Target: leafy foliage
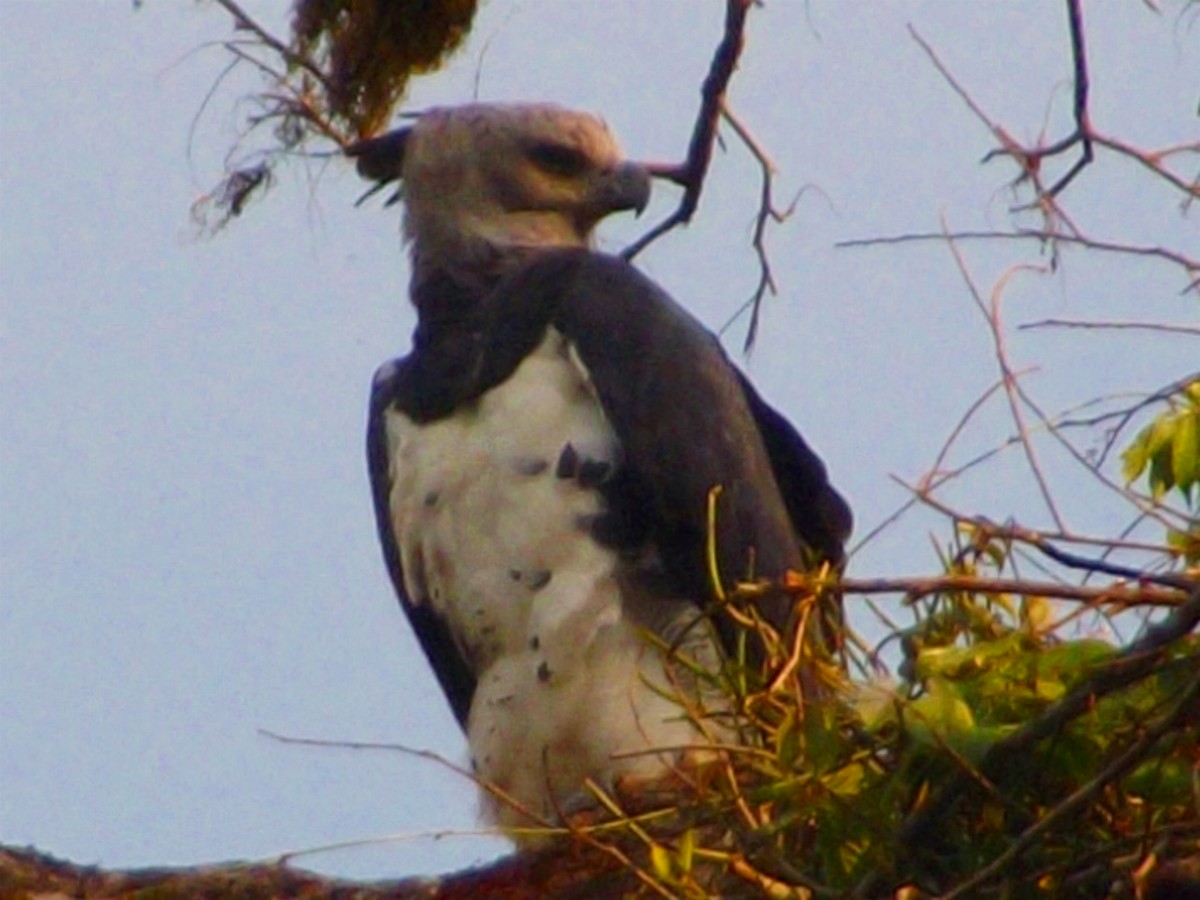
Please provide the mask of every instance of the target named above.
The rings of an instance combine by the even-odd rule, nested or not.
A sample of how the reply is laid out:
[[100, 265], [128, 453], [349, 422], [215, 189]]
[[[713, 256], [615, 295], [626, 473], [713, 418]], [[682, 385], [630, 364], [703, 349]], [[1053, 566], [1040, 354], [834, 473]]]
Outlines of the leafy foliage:
[[1200, 482], [1200, 379], [1189, 384], [1170, 400], [1171, 409], [1156, 418], [1141, 431], [1122, 455], [1124, 477], [1131, 483], [1145, 473], [1153, 496], [1158, 499], [1173, 489], [1178, 489], [1188, 503], [1193, 504], [1193, 490]]
[[[1194, 513], [1200, 511], [1200, 492], [1194, 492], [1200, 481], [1200, 378], [1189, 383], [1168, 400], [1169, 408], [1143, 428], [1122, 455], [1123, 474], [1129, 484], [1145, 474], [1153, 498], [1157, 501], [1173, 489], [1177, 489]], [[1169, 528], [1166, 543], [1189, 567], [1200, 563], [1200, 517], [1193, 515], [1186, 528]]]
[[[616, 845], [643, 845], [656, 894], [671, 896], [947, 896], [1068, 897], [1130, 896], [1161, 861], [1200, 854], [1200, 793], [1196, 784], [1200, 739], [1200, 637], [1194, 633], [1161, 645], [1155, 666], [1112, 691], [1109, 676], [1125, 663], [1117, 647], [1091, 636], [1068, 641], [1040, 631], [993, 596], [956, 593], [926, 601], [920, 626], [905, 636], [907, 679], [898, 683], [840, 684], [836, 701], [806, 703], [794, 684], [739, 695], [748, 748], [717, 774], [695, 779], [690, 796], [670, 807], [629, 815], [625, 834], [595, 833]], [[1091, 701], [1037, 739], [1028, 739], [1029, 724], [1053, 720], [1061, 700], [1083, 689]], [[745, 683], [745, 671], [728, 684]]]

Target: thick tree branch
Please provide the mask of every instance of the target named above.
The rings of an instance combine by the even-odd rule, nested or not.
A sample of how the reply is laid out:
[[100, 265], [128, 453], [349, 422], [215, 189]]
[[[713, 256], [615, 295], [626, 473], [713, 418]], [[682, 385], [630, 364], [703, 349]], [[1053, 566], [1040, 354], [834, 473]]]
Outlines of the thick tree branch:
[[26, 848], [0, 847], [0, 897], [65, 897], [113, 900], [144, 900], [148, 897], [240, 898], [246, 900], [294, 897], [309, 900], [475, 900], [482, 897], [501, 897], [505, 900], [539, 900], [543, 898], [616, 897], [631, 895], [638, 886], [627, 867], [613, 857], [575, 841], [546, 851], [507, 857], [484, 867], [435, 878], [418, 877], [367, 883], [325, 877], [275, 862], [251, 862], [169, 869], [108, 870], [71, 863]]

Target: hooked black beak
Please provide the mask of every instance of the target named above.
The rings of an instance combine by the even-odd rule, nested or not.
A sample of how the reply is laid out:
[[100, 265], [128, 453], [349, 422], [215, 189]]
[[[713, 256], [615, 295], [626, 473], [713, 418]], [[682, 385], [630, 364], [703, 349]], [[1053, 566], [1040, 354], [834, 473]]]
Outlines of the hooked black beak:
[[624, 162], [604, 175], [604, 182], [599, 191], [599, 203], [606, 212], [633, 210], [639, 217], [649, 203], [651, 189], [651, 175], [644, 166], [631, 162]]

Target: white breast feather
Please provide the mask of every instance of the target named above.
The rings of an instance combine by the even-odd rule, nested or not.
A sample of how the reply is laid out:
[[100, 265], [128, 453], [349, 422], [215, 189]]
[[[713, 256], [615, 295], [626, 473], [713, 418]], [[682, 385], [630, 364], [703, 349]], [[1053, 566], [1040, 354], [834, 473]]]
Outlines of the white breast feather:
[[[506, 381], [446, 419], [420, 426], [396, 411], [387, 412], [387, 433], [393, 483], [390, 506], [410, 601], [430, 604], [448, 623], [479, 681], [468, 720], [468, 739], [477, 774], [546, 819], [578, 799], [585, 776], [609, 783], [622, 776], [653, 777], [674, 763], [674, 753], [613, 759], [622, 752], [697, 744], [699, 733], [678, 702], [661, 695], [674, 691], [660, 651], [649, 644], [641, 622], [656, 621], [677, 632], [695, 619], [696, 607], [685, 600], [648, 599], [656, 606], [652, 614], [639, 616], [635, 598], [622, 598], [618, 556], [592, 539], [586, 522], [602, 510], [601, 495], [573, 479], [556, 477], [555, 467], [567, 442], [582, 458], [615, 462], [618, 445], [582, 367], [564, 338], [553, 329]], [[531, 823], [506, 805], [489, 802], [488, 815], [504, 827]], [[708, 629], [697, 647], [705, 665], [715, 665], [719, 653]]]

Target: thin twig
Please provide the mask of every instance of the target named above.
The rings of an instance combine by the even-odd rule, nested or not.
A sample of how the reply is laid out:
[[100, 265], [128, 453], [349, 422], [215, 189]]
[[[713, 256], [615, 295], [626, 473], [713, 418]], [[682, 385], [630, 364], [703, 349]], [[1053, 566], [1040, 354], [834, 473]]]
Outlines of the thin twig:
[[1099, 586], [1084, 586], [1045, 581], [954, 574], [949, 575], [873, 578], [844, 578], [838, 585], [838, 591], [844, 595], [901, 594], [910, 602], [936, 593], [963, 592], [1043, 597], [1082, 602], [1097, 606], [1110, 605], [1124, 609], [1134, 607], [1178, 608], [1188, 599], [1188, 594], [1180, 588], [1159, 587], [1135, 583], [1115, 583]]
[[1097, 145], [1134, 160], [1187, 195], [1190, 200], [1200, 198], [1200, 178], [1195, 178], [1189, 183], [1161, 164], [1161, 160], [1168, 156], [1180, 153], [1200, 154], [1200, 140], [1157, 150], [1142, 150], [1116, 138], [1101, 134], [1091, 130], [1091, 140]]
[[990, 304], [985, 305], [982, 296], [975, 283], [962, 253], [953, 239], [947, 239], [948, 246], [963, 279], [976, 305], [987, 323], [992, 336], [995, 355], [1001, 374], [1012, 417], [1029, 466], [1048, 510], [1060, 530], [1067, 530], [1033, 445], [1018, 399], [1021, 394], [1015, 373], [1009, 363], [1000, 314], [1002, 296], [1010, 278], [1021, 271], [1043, 271], [1037, 267], [1023, 264], [1010, 267], [995, 285], [990, 296]]
[[[1089, 117], [1088, 99], [1090, 84], [1082, 19], [1081, 0], [1066, 0], [1070, 28], [1074, 75], [1074, 114], [1076, 126], [1075, 132], [1059, 144], [1054, 153], [1061, 152], [1077, 143], [1081, 145], [1081, 155], [1075, 163], [1043, 196], [1053, 199], [1065, 189], [1084, 168], [1093, 162], [1094, 155]], [[1031, 161], [1052, 155], [1048, 148], [1031, 157]]]
[[290, 64], [302, 68], [316, 79], [328, 93], [332, 93], [332, 87], [325, 74], [308, 58], [293, 51], [285, 44], [260, 25], [243, 10], [235, 0], [215, 0], [223, 8], [233, 17], [236, 27], [251, 32], [265, 45], [277, 53]]
[[1089, 329], [1100, 330], [1132, 330], [1200, 336], [1200, 326], [1190, 326], [1165, 323], [1122, 321], [1076, 320], [1049, 318], [1018, 325], [1018, 330], [1029, 330], [1047, 328]]
[[508, 805], [537, 824], [543, 830], [556, 831], [555, 826], [543, 817], [529, 809], [504, 790], [435, 752], [392, 743], [333, 740], [289, 736], [260, 727], [259, 734], [284, 744], [357, 750], [385, 750], [431, 761], [469, 780], [502, 803]]
[[1095, 463], [1096, 469], [1101, 466], [1120, 434], [1128, 425], [1135, 415], [1154, 403], [1166, 400], [1182, 391], [1193, 383], [1200, 382], [1200, 370], [1189, 374], [1147, 395], [1131, 406], [1083, 419], [1060, 419], [1058, 423], [1059, 428], [1065, 427], [1082, 426], [1091, 427], [1113, 419], [1118, 420], [1116, 425], [1109, 429], [1104, 448]]
[[[1105, 241], [1078, 235], [1072, 236], [1046, 230], [1019, 230], [1010, 231], [989, 231], [917, 232], [896, 235], [846, 240], [835, 243], [835, 247], [841, 249], [903, 244], [918, 242], [944, 241], [948, 239], [959, 241], [1033, 239], [1045, 244], [1055, 242], [1079, 245], [1089, 249], [1122, 254], [1159, 258], [1181, 266], [1188, 274], [1200, 272], [1200, 258], [1192, 258], [1182, 253], [1162, 247], [1128, 244], [1110, 241]], [[1200, 278], [1186, 287], [1185, 291], [1200, 290]]]

